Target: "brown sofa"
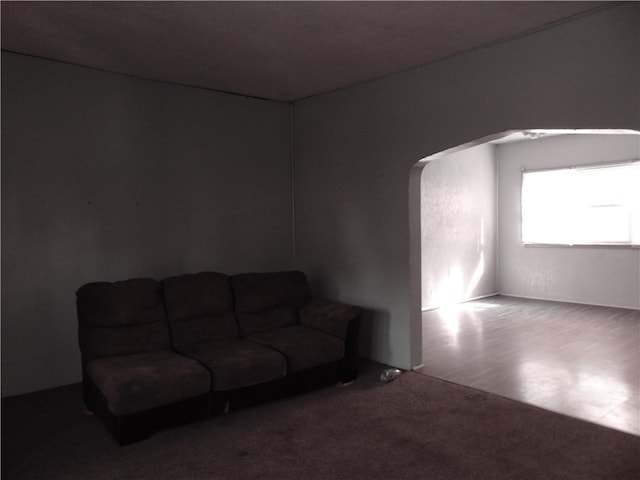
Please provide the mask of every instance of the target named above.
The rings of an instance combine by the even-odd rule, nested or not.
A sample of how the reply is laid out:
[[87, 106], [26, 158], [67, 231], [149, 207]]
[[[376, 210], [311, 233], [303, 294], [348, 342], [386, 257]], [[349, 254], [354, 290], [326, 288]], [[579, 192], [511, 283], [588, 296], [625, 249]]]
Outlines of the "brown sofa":
[[148, 437], [159, 429], [178, 423], [206, 418], [211, 415], [246, 403], [276, 397], [318, 384], [320, 380], [349, 383], [357, 377], [358, 333], [362, 310], [358, 307], [311, 298], [306, 275], [298, 271], [268, 273], [247, 273], [230, 276], [213, 272], [181, 275], [158, 281], [151, 279], [133, 279], [117, 282], [94, 282], [82, 286], [76, 293], [83, 380], [84, 400], [88, 410], [100, 417], [119, 443], [126, 444]]

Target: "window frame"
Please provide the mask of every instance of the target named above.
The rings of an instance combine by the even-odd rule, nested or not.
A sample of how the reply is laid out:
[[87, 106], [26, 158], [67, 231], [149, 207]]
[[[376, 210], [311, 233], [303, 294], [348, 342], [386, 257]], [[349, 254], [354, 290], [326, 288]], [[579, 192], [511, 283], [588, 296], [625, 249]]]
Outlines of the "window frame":
[[538, 235], [538, 240], [532, 238], [531, 231], [525, 232], [527, 228], [531, 229], [530, 222], [525, 218], [530, 214], [525, 211], [527, 207], [525, 196], [525, 176], [529, 174], [556, 172], [562, 171], [573, 178], [572, 184], [568, 187], [570, 191], [576, 187], [575, 172], [627, 166], [635, 170], [640, 180], [640, 158], [635, 158], [628, 160], [580, 165], [565, 167], [556, 167], [527, 170], [526, 168], [522, 168], [520, 190], [520, 240], [524, 247], [591, 247], [640, 248], [640, 182], [638, 188], [635, 192], [631, 183], [627, 203], [620, 204], [594, 205], [580, 204], [573, 202], [575, 191], [571, 195], [571, 199], [559, 206], [575, 214], [580, 207], [584, 212], [593, 209], [591, 213], [596, 212], [595, 208], [610, 207], [620, 207], [628, 209], [628, 226], [626, 230], [628, 240], [624, 241], [614, 240], [597, 240], [573, 237], [570, 229], [564, 230], [568, 233], [562, 241], [557, 238], [550, 241], [549, 237], [543, 240], [544, 234]]

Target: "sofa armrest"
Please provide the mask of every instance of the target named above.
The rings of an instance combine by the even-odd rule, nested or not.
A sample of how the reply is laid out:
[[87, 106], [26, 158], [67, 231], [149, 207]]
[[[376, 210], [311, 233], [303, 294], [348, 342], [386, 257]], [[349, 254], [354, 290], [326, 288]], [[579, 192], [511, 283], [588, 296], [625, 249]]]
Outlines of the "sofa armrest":
[[338, 376], [341, 384], [351, 384], [358, 376], [358, 350], [360, 325], [363, 309], [356, 306], [332, 302], [317, 298], [313, 298], [298, 311], [301, 324], [341, 338], [345, 343], [345, 353], [343, 359], [338, 362]]
[[333, 302], [318, 298], [311, 298], [304, 306], [299, 309], [299, 315], [300, 323], [305, 326], [311, 327], [337, 337], [346, 341], [349, 331], [349, 323], [360, 318], [362, 312], [362, 308], [351, 305]]

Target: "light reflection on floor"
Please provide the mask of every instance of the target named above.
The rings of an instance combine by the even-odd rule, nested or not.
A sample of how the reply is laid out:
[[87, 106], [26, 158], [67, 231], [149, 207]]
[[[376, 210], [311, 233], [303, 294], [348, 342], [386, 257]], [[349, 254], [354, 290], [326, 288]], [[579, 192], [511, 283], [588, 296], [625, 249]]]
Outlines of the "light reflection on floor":
[[[572, 410], [578, 402], [581, 410], [589, 417], [604, 418], [612, 409], [612, 405], [619, 405], [630, 399], [632, 393], [626, 384], [617, 378], [599, 375], [591, 375], [587, 372], [578, 372], [577, 375], [564, 368], [532, 362], [526, 362], [519, 366], [520, 372], [519, 376], [522, 380], [521, 397], [523, 401], [554, 411]], [[621, 418], [614, 418], [607, 423], [613, 427], [624, 429], [625, 423]]]
[[640, 435], [640, 311], [636, 311], [519, 299], [498, 296], [423, 313], [423, 366], [417, 371], [600, 424]]

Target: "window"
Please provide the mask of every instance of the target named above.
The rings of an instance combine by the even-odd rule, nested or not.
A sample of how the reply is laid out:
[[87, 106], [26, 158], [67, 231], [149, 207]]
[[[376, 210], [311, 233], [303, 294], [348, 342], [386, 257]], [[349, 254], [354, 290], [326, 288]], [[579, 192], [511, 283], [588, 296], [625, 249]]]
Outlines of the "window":
[[627, 245], [640, 246], [640, 161], [626, 163], [539, 171], [524, 172], [522, 179], [522, 241], [526, 244], [595, 245]]

